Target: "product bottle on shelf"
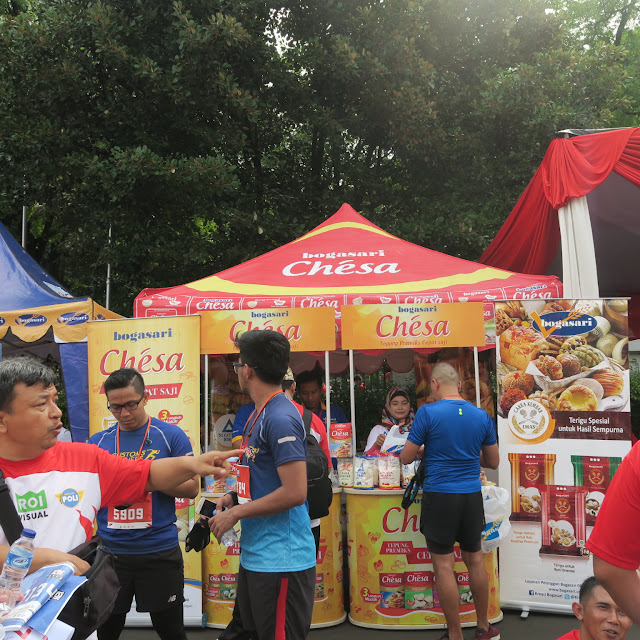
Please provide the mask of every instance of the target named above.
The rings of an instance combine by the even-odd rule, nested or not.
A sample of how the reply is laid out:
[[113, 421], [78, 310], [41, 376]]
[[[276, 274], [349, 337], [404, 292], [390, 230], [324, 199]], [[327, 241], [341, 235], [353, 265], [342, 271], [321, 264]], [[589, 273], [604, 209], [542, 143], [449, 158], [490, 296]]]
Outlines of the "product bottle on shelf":
[[5, 560], [2, 571], [0, 574], [0, 595], [7, 599], [0, 603], [0, 615], [9, 611], [14, 607], [20, 595], [23, 581], [30, 567], [34, 554], [34, 539], [37, 533], [30, 529], [24, 528], [21, 537], [12, 544]]

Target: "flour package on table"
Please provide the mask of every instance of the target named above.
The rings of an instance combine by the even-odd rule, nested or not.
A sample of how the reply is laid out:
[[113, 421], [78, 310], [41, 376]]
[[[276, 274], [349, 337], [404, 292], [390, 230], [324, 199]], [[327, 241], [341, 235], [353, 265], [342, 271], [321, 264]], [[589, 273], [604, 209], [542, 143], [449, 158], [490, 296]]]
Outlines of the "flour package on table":
[[400, 489], [401, 483], [401, 467], [399, 458], [395, 455], [382, 453], [378, 458], [378, 485], [380, 489]]
[[377, 486], [378, 478], [378, 465], [376, 457], [366, 456], [356, 456], [354, 459], [354, 488], [361, 489], [373, 489]]
[[511, 527], [509, 517], [511, 513], [510, 504], [510, 498], [507, 490], [494, 485], [482, 486], [482, 491], [485, 520], [485, 526], [482, 533], [481, 544], [483, 553], [488, 553], [499, 546], [508, 536]]

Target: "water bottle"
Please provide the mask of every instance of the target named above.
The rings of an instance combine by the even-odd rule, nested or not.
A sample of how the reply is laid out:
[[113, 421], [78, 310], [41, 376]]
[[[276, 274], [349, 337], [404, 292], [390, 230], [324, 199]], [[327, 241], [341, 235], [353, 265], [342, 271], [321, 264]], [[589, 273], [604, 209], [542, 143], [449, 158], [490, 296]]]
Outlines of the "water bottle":
[[21, 537], [12, 544], [5, 560], [3, 568], [0, 576], [0, 592], [7, 596], [7, 601], [0, 604], [0, 614], [8, 612], [14, 607], [21, 593], [22, 583], [24, 578], [28, 572], [34, 555], [34, 545], [33, 540], [36, 536], [36, 532], [30, 529], [24, 528]]
[[[237, 533], [233, 527], [228, 530], [224, 532], [219, 542], [226, 547], [230, 547], [234, 545], [238, 540]], [[218, 510], [214, 510], [212, 516], [216, 514]]]

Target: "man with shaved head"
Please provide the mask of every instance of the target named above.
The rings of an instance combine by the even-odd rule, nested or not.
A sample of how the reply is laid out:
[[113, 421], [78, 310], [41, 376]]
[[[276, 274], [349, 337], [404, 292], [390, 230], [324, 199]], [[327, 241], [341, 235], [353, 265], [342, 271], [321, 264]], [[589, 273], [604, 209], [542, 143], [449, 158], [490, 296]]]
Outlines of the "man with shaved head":
[[401, 457], [402, 463], [407, 464], [413, 461], [424, 445], [425, 470], [421, 519], [421, 528], [432, 558], [439, 599], [447, 622], [447, 629], [442, 640], [463, 640], [459, 614], [459, 592], [454, 570], [454, 543], [459, 543], [463, 559], [468, 569], [470, 583], [477, 619], [476, 640], [499, 639], [500, 633], [488, 622], [488, 580], [481, 549], [481, 536], [484, 525], [484, 515], [480, 479], [481, 465], [494, 469], [498, 467], [499, 457], [495, 428], [491, 419], [485, 411], [464, 400], [460, 395], [461, 384], [455, 367], [441, 361], [433, 369], [431, 376], [431, 393], [436, 402], [419, 407]]

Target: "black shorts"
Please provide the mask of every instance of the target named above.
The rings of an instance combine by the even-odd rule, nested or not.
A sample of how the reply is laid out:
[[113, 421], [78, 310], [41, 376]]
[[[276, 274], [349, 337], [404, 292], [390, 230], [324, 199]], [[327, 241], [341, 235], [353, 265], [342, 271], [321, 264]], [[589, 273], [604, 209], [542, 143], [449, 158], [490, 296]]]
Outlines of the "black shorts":
[[137, 610], [143, 612], [155, 612], [184, 602], [184, 580], [183, 557], [180, 547], [176, 546], [172, 549], [146, 554], [117, 554], [115, 562], [115, 567], [121, 585], [114, 609], [115, 614], [126, 613], [130, 610], [133, 596], [135, 595]]
[[482, 496], [481, 492], [462, 494], [431, 492], [424, 492], [422, 500], [421, 523], [420, 528], [426, 540], [430, 553], [443, 554], [452, 553], [456, 540], [460, 545], [461, 550], [469, 552], [479, 551], [481, 547], [481, 536], [484, 526], [484, 513]]

